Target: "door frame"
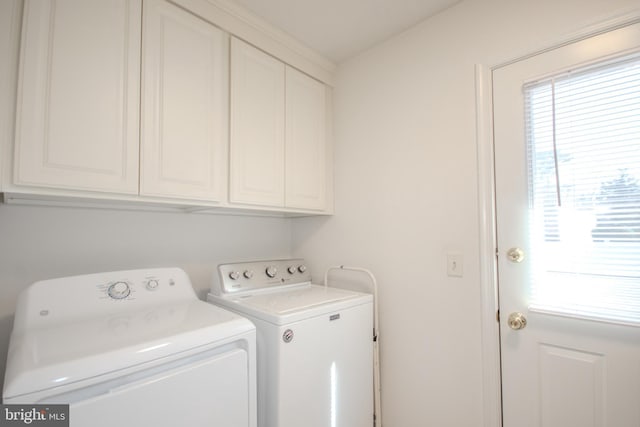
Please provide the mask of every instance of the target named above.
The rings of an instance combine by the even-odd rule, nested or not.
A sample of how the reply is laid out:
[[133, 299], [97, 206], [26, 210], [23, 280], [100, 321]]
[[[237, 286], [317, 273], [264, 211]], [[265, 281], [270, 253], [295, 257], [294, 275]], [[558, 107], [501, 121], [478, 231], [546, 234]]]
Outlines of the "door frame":
[[483, 420], [483, 427], [502, 427], [501, 359], [500, 354], [500, 335], [498, 317], [499, 310], [497, 268], [496, 196], [495, 189], [495, 178], [493, 120], [493, 91], [492, 76], [494, 71], [505, 66], [590, 37], [636, 23], [640, 23], [640, 8], [615, 17], [607, 19], [555, 40], [544, 44], [536, 50], [512, 57], [493, 64], [475, 64], [476, 135], [478, 186], [479, 256], [481, 291], [481, 329]]

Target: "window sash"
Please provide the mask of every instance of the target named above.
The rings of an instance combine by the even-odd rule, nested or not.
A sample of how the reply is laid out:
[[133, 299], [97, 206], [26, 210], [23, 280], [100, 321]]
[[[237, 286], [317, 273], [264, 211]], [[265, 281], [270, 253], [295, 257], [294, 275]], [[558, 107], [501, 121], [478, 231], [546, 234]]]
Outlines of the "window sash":
[[640, 54], [559, 74], [524, 85], [526, 134], [529, 173], [530, 227], [529, 231], [532, 249], [532, 276], [529, 281], [531, 285], [532, 307], [539, 310], [640, 325]]

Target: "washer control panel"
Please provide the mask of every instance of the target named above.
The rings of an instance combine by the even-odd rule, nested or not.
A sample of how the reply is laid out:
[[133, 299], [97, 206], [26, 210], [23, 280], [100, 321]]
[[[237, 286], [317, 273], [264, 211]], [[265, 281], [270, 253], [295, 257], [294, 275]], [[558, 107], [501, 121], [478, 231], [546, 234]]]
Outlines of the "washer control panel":
[[255, 290], [260, 290], [297, 284], [308, 283], [311, 281], [311, 276], [307, 269], [303, 259], [286, 259], [284, 260], [273, 260], [225, 264], [219, 265], [217, 277], [212, 288], [212, 293], [219, 295], [230, 294]]

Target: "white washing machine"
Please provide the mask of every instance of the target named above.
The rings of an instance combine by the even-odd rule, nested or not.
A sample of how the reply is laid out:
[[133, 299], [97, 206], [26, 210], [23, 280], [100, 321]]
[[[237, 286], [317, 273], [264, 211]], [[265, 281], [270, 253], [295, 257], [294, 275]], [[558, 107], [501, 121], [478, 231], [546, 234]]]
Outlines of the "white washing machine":
[[219, 265], [208, 300], [249, 318], [257, 326], [258, 382], [258, 426], [265, 427], [371, 427], [373, 423], [373, 295], [311, 284], [311, 277], [302, 260], [296, 259]]
[[198, 299], [186, 274], [176, 268], [123, 271], [71, 277], [37, 282], [24, 291], [19, 298], [10, 342], [3, 394], [4, 404], [70, 404], [70, 425], [74, 427], [214, 426], [219, 427], [256, 427], [256, 396], [255, 328], [247, 319]]

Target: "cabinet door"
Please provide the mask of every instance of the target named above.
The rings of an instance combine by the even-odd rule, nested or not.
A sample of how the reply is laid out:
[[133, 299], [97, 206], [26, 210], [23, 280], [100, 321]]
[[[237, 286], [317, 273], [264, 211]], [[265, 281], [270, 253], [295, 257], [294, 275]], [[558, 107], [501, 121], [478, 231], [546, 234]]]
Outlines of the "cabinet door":
[[284, 204], [284, 127], [285, 67], [283, 63], [251, 46], [232, 37], [231, 52], [231, 125], [230, 202], [282, 207]]
[[221, 30], [196, 16], [164, 0], [145, 0], [143, 46], [143, 84], [141, 168], [141, 194], [148, 195], [219, 201], [225, 197], [227, 169], [226, 146], [227, 142], [228, 80], [228, 38]]
[[286, 67], [286, 113], [285, 117], [286, 127], [286, 169], [285, 178], [286, 182], [285, 203], [286, 207], [321, 210], [325, 208], [326, 190], [326, 115], [325, 86], [314, 79], [290, 67]]
[[139, 100], [141, 0], [25, 0], [24, 9], [16, 123], [15, 166], [14, 177], [17, 184], [126, 193], [138, 193]]

